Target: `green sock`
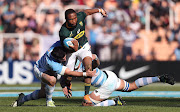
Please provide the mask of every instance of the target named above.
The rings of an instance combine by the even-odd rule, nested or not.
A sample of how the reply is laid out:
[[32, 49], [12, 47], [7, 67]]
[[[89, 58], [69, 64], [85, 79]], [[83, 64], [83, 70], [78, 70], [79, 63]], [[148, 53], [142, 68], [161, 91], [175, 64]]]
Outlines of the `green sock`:
[[89, 84], [85, 83], [85, 95], [89, 94], [90, 86], [92, 84]]

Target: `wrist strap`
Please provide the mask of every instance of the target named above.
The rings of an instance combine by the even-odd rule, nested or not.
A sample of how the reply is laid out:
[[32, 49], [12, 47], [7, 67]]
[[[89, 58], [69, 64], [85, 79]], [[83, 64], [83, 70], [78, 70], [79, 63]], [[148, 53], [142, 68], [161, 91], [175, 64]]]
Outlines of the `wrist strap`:
[[85, 71], [84, 73], [83, 71], [83, 76], [87, 76]]

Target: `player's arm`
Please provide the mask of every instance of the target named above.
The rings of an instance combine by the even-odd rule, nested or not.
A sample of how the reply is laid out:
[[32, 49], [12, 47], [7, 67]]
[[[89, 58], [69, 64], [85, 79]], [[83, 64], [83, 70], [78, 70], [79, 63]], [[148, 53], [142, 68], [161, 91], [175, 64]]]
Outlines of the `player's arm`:
[[64, 75], [77, 76], [78, 77], [83, 76], [87, 76], [91, 77], [95, 76], [96, 70], [93, 71], [81, 72], [72, 71], [68, 68], [66, 68]]
[[72, 39], [71, 41], [73, 44], [73, 46], [69, 46], [73, 49], [75, 50], [73, 51], [77, 51], [79, 46], [79, 44], [77, 40], [76, 39]]
[[105, 10], [101, 8], [99, 9], [87, 9], [83, 11], [86, 13], [86, 16], [91, 15], [95, 13], [101, 13], [105, 18], [107, 15], [107, 14]]
[[62, 75], [60, 80], [60, 84], [62, 88], [64, 94], [66, 98], [70, 98], [72, 96], [72, 92], [71, 87], [72, 89], [72, 82], [71, 84], [72, 77], [67, 75]]

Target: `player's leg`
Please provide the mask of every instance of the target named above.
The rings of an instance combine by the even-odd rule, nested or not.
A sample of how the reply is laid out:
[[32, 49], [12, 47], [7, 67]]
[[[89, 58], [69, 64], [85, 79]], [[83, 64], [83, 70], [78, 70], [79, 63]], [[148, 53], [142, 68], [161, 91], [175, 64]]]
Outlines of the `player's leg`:
[[[111, 92], [115, 91], [117, 86], [119, 82], [119, 80], [115, 73], [111, 71], [105, 71], [105, 72], [108, 76], [108, 77], [105, 83], [102, 87], [102, 90], [100, 87], [100, 92], [98, 92], [99, 90], [96, 91], [95, 89], [94, 95], [92, 94], [93, 96], [90, 97], [95, 98], [94, 96], [97, 95], [95, 96], [99, 95], [96, 93], [99, 93], [101, 101], [102, 99], [106, 99], [110, 97], [109, 96], [113, 93]], [[111, 100], [104, 100], [95, 105], [96, 106], [121, 106], [125, 105], [125, 101], [123, 101], [121, 97], [120, 98], [119, 96]]]
[[120, 105], [122, 106], [123, 104], [123, 102], [121, 98], [119, 97], [116, 98], [111, 100], [107, 100], [105, 99], [109, 98], [112, 93], [112, 92], [116, 90], [116, 86], [118, 82], [117, 77], [113, 72], [109, 71], [107, 71], [103, 72], [107, 75], [107, 79], [106, 82], [104, 82], [102, 86], [94, 91], [89, 95], [84, 96], [84, 103], [86, 107], [87, 105], [90, 101], [90, 105], [91, 104], [94, 106], [105, 106]]
[[110, 100], [111, 99], [102, 99], [100, 95], [97, 95], [97, 91], [96, 90], [94, 91], [89, 95], [85, 95], [82, 103], [83, 106], [122, 106], [126, 104], [124, 103], [126, 102], [122, 101], [121, 97], [119, 97], [119, 96], [115, 98]]
[[144, 77], [140, 78], [135, 81], [131, 83], [126, 82], [125, 80], [119, 79], [120, 81], [119, 85], [117, 85], [117, 90], [120, 91], [132, 91], [144, 86], [148, 85], [152, 83], [161, 82], [165, 82], [169, 84], [174, 85], [174, 78], [170, 76], [166, 75], [160, 75], [162, 76], [148, 77]]
[[[54, 88], [54, 87], [56, 83], [56, 78], [53, 76], [51, 76], [47, 74], [40, 71], [40, 69], [38, 69], [35, 65], [34, 67], [34, 75], [42, 82], [41, 85], [41, 90], [36, 90], [30, 94], [29, 94], [25, 96], [23, 93], [19, 94], [19, 95], [18, 99], [14, 102], [12, 106], [14, 106], [12, 107], [20, 106], [25, 102], [31, 100], [35, 100], [40, 98], [44, 98], [45, 96], [48, 97], [45, 95], [46, 91], [52, 91], [52, 89], [50, 88]], [[48, 85], [51, 87], [46, 86], [44, 85]], [[52, 99], [52, 94], [50, 94], [51, 96]], [[47, 87], [48, 89], [46, 89]]]
[[40, 90], [36, 90], [31, 93], [27, 95], [25, 95], [22, 93], [20, 93], [18, 99], [14, 102], [12, 106], [14, 107], [21, 106], [23, 104], [25, 104], [23, 103], [31, 100], [36, 100], [40, 98], [45, 98], [45, 94], [44, 85], [45, 84], [41, 83], [41, 89]]
[[53, 76], [51, 76], [47, 74], [43, 73], [42, 76], [42, 80], [44, 84], [45, 82], [44, 91], [45, 89], [46, 99], [46, 105], [50, 107], [55, 107], [54, 103], [52, 99], [52, 95], [54, 91], [56, 82], [56, 78]]
[[66, 60], [66, 64], [65, 62], [66, 68], [67, 66], [70, 70], [74, 71], [74, 68], [77, 56], [78, 52], [77, 50], [76, 52], [68, 54], [67, 53]]
[[[85, 68], [85, 71], [89, 71], [88, 70], [92, 71], [92, 58], [90, 57], [85, 57], [83, 60], [83, 64]], [[85, 77], [84, 82], [85, 80], [85, 95], [88, 94], [89, 94], [89, 92], [91, 84], [91, 77]]]
[[[78, 50], [79, 54], [78, 54], [81, 60], [79, 61], [82, 61], [85, 68], [85, 71], [89, 71], [88, 70], [92, 71], [92, 54], [90, 46], [87, 42], [83, 47], [84, 48], [82, 48]], [[84, 79], [85, 83], [85, 95], [88, 94], [89, 94], [90, 87], [91, 83], [91, 78], [89, 77], [85, 77], [85, 81]]]

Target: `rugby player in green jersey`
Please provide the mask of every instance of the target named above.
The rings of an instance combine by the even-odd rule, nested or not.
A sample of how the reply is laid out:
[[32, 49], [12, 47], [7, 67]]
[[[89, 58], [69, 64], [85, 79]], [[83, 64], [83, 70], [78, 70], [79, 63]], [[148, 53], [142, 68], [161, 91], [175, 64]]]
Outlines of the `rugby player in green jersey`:
[[[66, 38], [73, 38], [79, 41], [79, 46], [78, 51], [75, 52], [71, 54], [67, 55], [67, 61], [66, 65], [70, 70], [74, 70], [75, 63], [77, 58], [85, 65], [85, 70], [88, 71], [88, 70], [92, 71], [92, 55], [90, 46], [88, 42], [88, 40], [85, 34], [85, 20], [86, 16], [91, 15], [95, 13], [100, 13], [105, 17], [107, 16], [106, 11], [102, 9], [87, 9], [81, 12], [76, 13], [75, 10], [71, 9], [67, 9], [65, 12], [65, 17], [66, 21], [62, 26], [59, 32], [60, 41], [63, 43], [63, 40]], [[85, 95], [89, 93], [89, 91], [91, 83], [91, 79], [90, 77], [86, 77], [85, 80]], [[66, 78], [69, 80], [71, 80], [71, 78]], [[63, 89], [67, 89], [65, 88], [63, 87]], [[65, 95], [66, 97], [66, 92]]]

